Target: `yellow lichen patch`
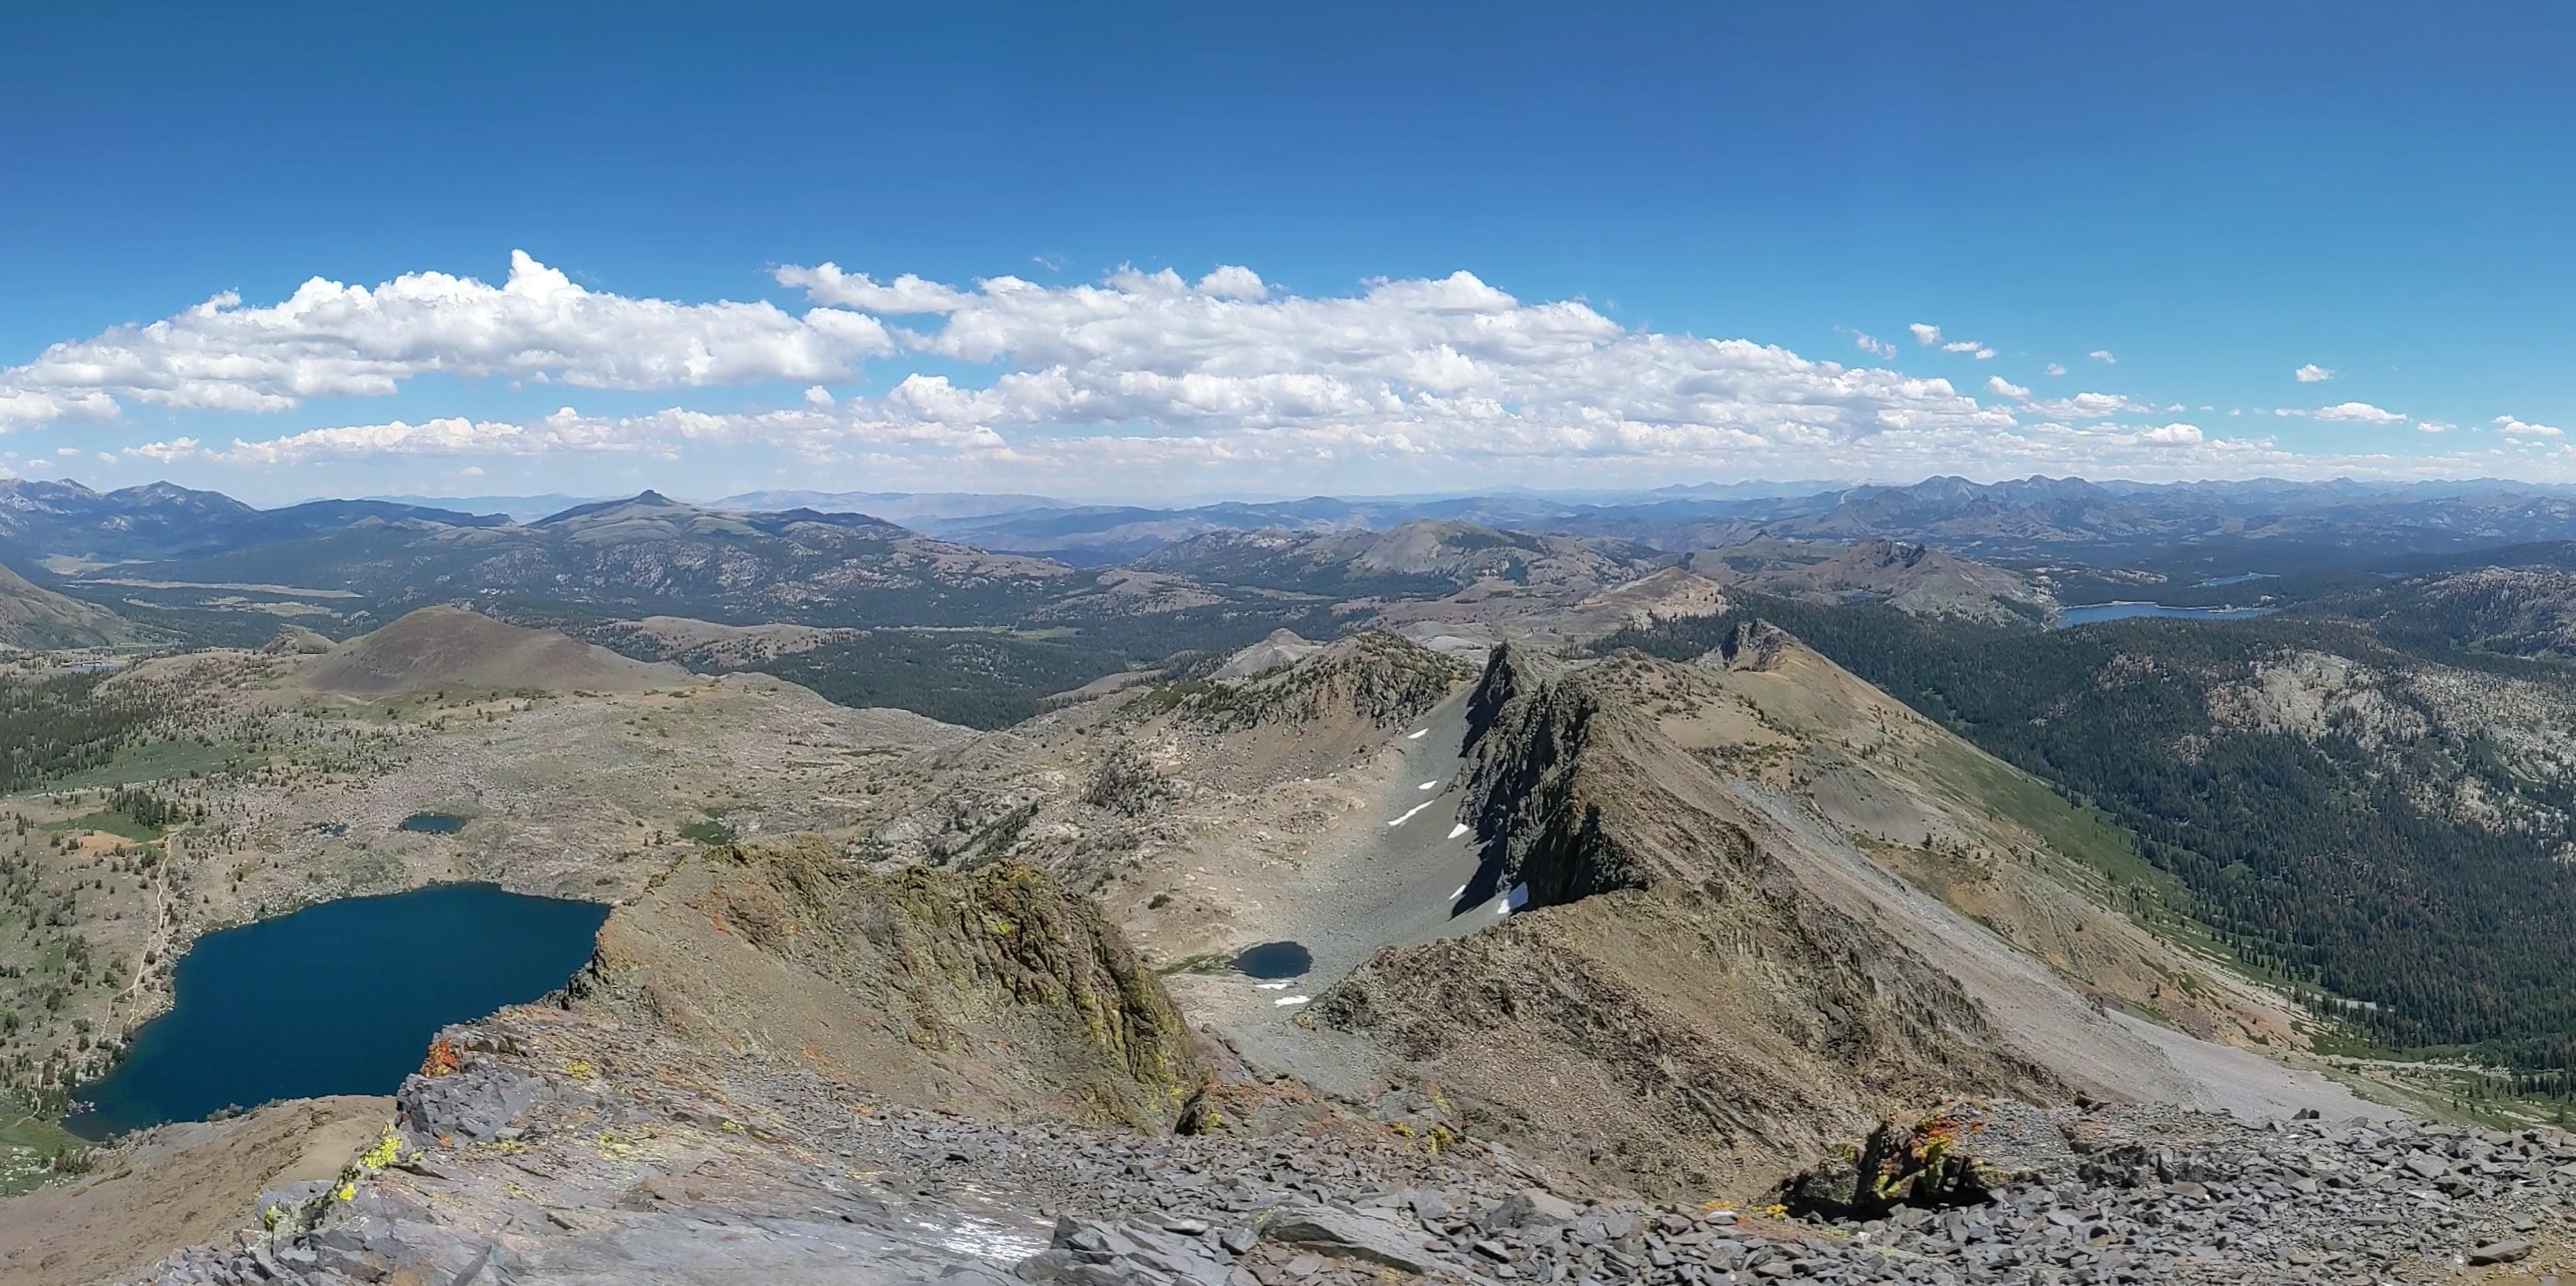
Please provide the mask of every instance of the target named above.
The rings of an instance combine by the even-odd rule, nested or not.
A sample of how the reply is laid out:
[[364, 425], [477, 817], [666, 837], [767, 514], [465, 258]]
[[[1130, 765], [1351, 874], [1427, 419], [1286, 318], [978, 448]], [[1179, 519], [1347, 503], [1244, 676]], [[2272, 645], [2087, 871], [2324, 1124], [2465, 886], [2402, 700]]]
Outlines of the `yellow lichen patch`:
[[379, 1171], [393, 1164], [399, 1158], [402, 1146], [402, 1140], [397, 1130], [389, 1124], [380, 1140], [360, 1156], [360, 1164], [369, 1171]]

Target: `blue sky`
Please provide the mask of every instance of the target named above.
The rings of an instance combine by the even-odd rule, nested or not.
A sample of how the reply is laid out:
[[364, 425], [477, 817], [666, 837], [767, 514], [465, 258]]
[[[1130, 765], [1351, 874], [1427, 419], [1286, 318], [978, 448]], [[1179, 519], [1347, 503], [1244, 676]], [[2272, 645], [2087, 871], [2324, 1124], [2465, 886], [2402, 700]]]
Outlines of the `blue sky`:
[[[2544, 6], [1651, 6], [1174, 5], [708, 9], [457, 4], [403, 15], [352, 5], [22, 7], [0, 22], [0, 174], [0, 465], [109, 486], [164, 476], [268, 501], [335, 492], [721, 491], [750, 486], [1029, 488], [1076, 495], [1392, 490], [1776, 476], [2422, 474], [2576, 477], [2557, 426], [2576, 419], [2562, 354], [2576, 324], [2576, 260], [2563, 251], [2576, 87], [2557, 64], [2576, 19]], [[259, 317], [316, 277], [367, 289], [425, 272], [478, 279], [493, 297], [437, 291], [348, 350], [342, 315]], [[960, 292], [929, 313], [860, 287], [819, 294], [778, 272], [828, 264], [881, 285], [909, 273]], [[518, 250], [589, 298], [537, 287], [502, 297]], [[231, 291], [230, 318], [140, 331]], [[1382, 288], [1465, 274], [1482, 293]], [[771, 305], [776, 318], [685, 311], [722, 302]]]

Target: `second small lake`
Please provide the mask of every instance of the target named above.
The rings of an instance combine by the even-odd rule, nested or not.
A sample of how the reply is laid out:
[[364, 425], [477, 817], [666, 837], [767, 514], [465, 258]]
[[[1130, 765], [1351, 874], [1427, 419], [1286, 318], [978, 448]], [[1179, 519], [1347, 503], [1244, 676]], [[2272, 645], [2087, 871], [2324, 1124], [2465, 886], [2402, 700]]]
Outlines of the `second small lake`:
[[282, 1098], [392, 1092], [420, 1063], [438, 1028], [542, 997], [562, 985], [587, 961], [608, 908], [596, 903], [516, 895], [489, 884], [459, 884], [379, 897], [339, 900], [199, 938], [175, 968], [175, 1005], [141, 1030], [126, 1057], [109, 1075], [75, 1092], [88, 1107], [64, 1123], [83, 1137], [99, 1138], [148, 1125], [204, 1118], [228, 1106], [248, 1107]]
[[1258, 979], [1293, 979], [1302, 976], [1312, 969], [1312, 954], [1304, 945], [1288, 940], [1255, 945], [1237, 954], [1230, 962], [1230, 967], [1239, 973]]
[[2247, 607], [2188, 607], [2139, 602], [2117, 602], [2062, 607], [2051, 626], [2060, 629], [2105, 621], [2149, 617], [2227, 621], [2249, 619], [2271, 614], [2276, 609]]
[[411, 832], [446, 835], [459, 833], [465, 826], [469, 819], [457, 815], [425, 812], [412, 814], [399, 823], [397, 829]]

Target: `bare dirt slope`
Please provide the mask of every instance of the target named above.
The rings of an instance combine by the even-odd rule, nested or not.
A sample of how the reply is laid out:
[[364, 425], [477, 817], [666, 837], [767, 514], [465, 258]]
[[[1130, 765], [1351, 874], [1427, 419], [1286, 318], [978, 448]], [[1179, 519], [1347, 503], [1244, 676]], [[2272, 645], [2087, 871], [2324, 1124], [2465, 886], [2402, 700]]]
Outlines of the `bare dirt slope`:
[[304, 671], [304, 684], [317, 691], [363, 698], [384, 698], [449, 687], [505, 691], [527, 689], [635, 692], [690, 683], [693, 678], [680, 668], [642, 663], [552, 631], [529, 630], [456, 607], [431, 607], [414, 611], [380, 629], [350, 641]]
[[[1306, 951], [1311, 962], [1301, 974], [1265, 979], [1209, 964], [1171, 979], [1174, 993], [1198, 1021], [1208, 1023], [1256, 1065], [1285, 1069], [1334, 1092], [1366, 1098], [1400, 1071], [1380, 1051], [1297, 1022], [1305, 1005], [1387, 947], [1415, 945], [1475, 932], [1496, 923], [1504, 901], [1471, 833], [1456, 821], [1464, 786], [1467, 691], [1463, 689], [1415, 719], [1381, 731], [1377, 744], [1317, 786], [1342, 803], [1299, 837], [1293, 859], [1194, 883], [1193, 887], [1240, 903], [1236, 933], [1215, 956], [1267, 942], [1292, 942]], [[1153, 932], [1159, 916], [1141, 915], [1142, 931]]]
[[1971, 745], [1779, 630], [1754, 629], [1694, 666], [1711, 695], [1660, 715], [1660, 729], [1724, 768], [1738, 797], [1839, 854], [1857, 852], [2039, 960], [2091, 997], [2198, 1037], [2227, 1044], [2289, 1048], [2299, 1044], [2293, 1006], [2139, 924], [2135, 915], [2149, 915], [2169, 933], [2182, 927], [2167, 909], [2179, 886], [2137, 856], [2124, 836], [2037, 781]]
[[0, 1286], [62, 1286], [131, 1276], [180, 1246], [229, 1239], [237, 1229], [257, 1226], [257, 1197], [266, 1190], [337, 1176], [353, 1156], [381, 1135], [393, 1110], [390, 1098], [344, 1096], [271, 1104], [222, 1122], [178, 1124], [148, 1131], [98, 1155], [93, 1173], [0, 1203]]

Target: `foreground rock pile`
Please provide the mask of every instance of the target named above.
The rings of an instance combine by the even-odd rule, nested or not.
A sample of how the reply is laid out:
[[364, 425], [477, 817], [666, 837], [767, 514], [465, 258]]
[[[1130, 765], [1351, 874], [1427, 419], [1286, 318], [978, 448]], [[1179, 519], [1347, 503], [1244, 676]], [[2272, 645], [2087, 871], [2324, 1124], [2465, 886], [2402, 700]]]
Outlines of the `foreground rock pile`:
[[1208, 1238], [1199, 1218], [1107, 1227], [1066, 1222], [1049, 1252], [1019, 1266], [1021, 1277], [1042, 1282], [1157, 1280], [1281, 1284], [1366, 1277], [1377, 1268], [1466, 1280], [1683, 1283], [1706, 1286], [1773, 1281], [1959, 1283], [2323, 1283], [2497, 1279], [2553, 1281], [2576, 1230], [2576, 1139], [2554, 1130], [2513, 1134], [2435, 1126], [2286, 1121], [2263, 1127], [2172, 1109], [2127, 1108], [2078, 1114], [1992, 1105], [1956, 1118], [1979, 1134], [1992, 1130], [1996, 1189], [1978, 1204], [1803, 1221], [1719, 1208], [1678, 1208], [1626, 1200], [1571, 1202], [1542, 1191], [1424, 1190], [1355, 1193], [1329, 1213], [1295, 1207]]
[[1720, 1285], [1766, 1282], [2375, 1282], [2493, 1275], [2544, 1280], [2570, 1245], [2576, 1139], [2552, 1130], [2512, 1134], [2406, 1124], [2281, 1121], [2259, 1126], [2169, 1108], [2055, 1110], [1980, 1104], [1939, 1117], [1951, 1207], [1870, 1206], [1905, 1178], [1825, 1165], [1782, 1195], [1817, 1214], [1653, 1202], [1552, 1176], [1494, 1145], [1444, 1137], [1412, 1116], [1371, 1122], [1288, 1097], [1241, 1099], [1201, 1120], [1245, 1132], [1170, 1136], [958, 1118], [887, 1108], [811, 1071], [725, 1057], [562, 1016], [523, 1011], [450, 1034], [445, 1063], [405, 1085], [395, 1129], [337, 1181], [272, 1195], [265, 1227], [167, 1260], [151, 1279], [174, 1286], [205, 1283], [940, 1282], [1309, 1286], [1407, 1279]]

